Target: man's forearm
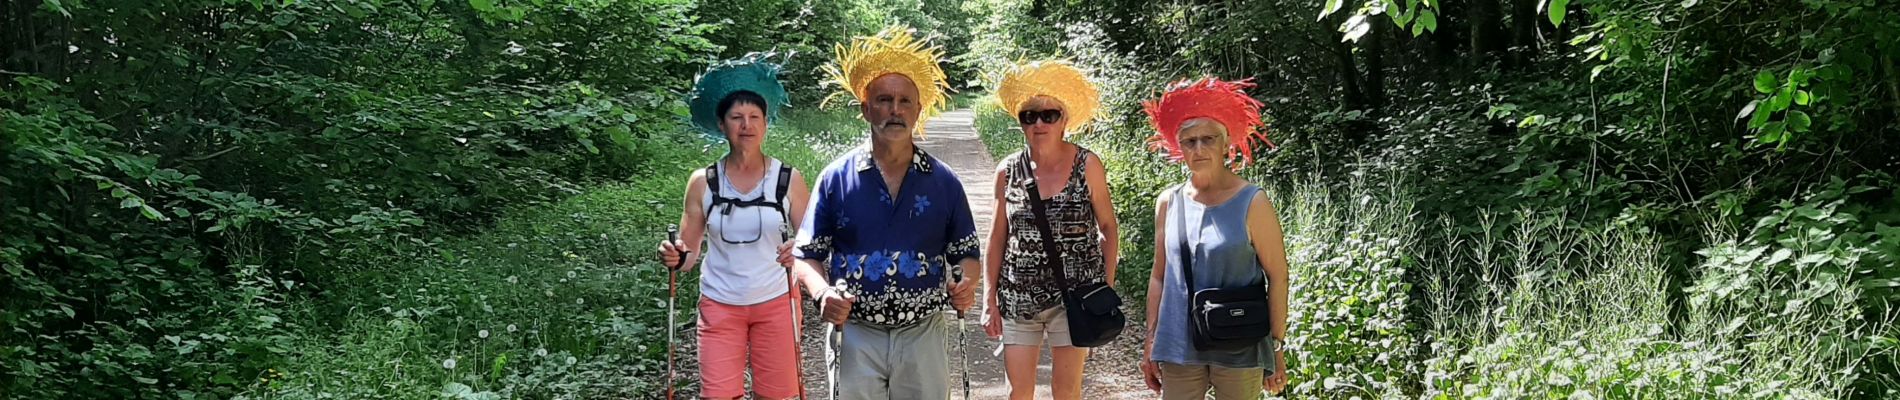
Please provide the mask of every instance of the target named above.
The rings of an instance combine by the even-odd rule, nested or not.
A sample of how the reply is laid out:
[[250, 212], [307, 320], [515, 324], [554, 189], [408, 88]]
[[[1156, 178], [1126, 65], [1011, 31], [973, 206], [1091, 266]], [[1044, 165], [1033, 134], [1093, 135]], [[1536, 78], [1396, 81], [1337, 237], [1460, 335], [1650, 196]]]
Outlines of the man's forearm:
[[821, 295], [823, 291], [831, 286], [827, 281], [827, 272], [823, 266], [823, 260], [805, 259], [800, 258], [795, 261], [796, 274], [805, 287], [808, 293], [815, 297]]

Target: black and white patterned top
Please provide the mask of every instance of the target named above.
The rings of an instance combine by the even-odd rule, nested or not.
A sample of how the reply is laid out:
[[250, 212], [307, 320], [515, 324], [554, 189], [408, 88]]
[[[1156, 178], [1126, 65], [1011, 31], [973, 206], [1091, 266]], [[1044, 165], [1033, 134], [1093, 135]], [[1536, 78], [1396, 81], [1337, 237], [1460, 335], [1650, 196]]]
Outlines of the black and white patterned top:
[[[1061, 304], [1060, 288], [1054, 272], [1044, 267], [1045, 249], [1034, 213], [1028, 202], [1027, 182], [1034, 177], [1026, 151], [1005, 157], [1003, 168], [1008, 172], [1004, 198], [1008, 220], [1007, 242], [998, 290], [1002, 315], [1010, 318], [1031, 319], [1039, 312]], [[1068, 280], [1073, 285], [1104, 281], [1105, 270], [1100, 231], [1086, 181], [1085, 163], [1091, 151], [1078, 146], [1070, 177], [1060, 192], [1043, 202], [1050, 219], [1054, 221], [1050, 228], [1056, 239]], [[1052, 182], [1038, 182], [1049, 186]]]

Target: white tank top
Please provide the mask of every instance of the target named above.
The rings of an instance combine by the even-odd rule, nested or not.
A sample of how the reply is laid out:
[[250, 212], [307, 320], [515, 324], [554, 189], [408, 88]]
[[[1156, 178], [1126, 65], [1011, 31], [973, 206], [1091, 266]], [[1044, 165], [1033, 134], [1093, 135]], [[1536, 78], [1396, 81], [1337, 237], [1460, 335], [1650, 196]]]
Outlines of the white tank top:
[[[784, 215], [768, 207], [741, 207], [734, 205], [722, 205], [707, 212], [705, 257], [701, 266], [701, 294], [722, 304], [743, 306], [763, 303], [788, 293], [788, 283], [784, 268], [776, 263], [778, 246], [784, 241], [780, 229], [786, 223]], [[751, 192], [739, 193], [731, 183], [723, 161], [716, 163], [720, 182], [709, 182], [708, 191], [702, 195], [701, 209], [712, 206], [712, 190], [718, 190], [724, 197], [739, 201], [755, 200], [776, 201], [777, 177], [781, 162], [769, 158], [764, 176]], [[789, 204], [782, 204], [787, 213], [791, 212]]]

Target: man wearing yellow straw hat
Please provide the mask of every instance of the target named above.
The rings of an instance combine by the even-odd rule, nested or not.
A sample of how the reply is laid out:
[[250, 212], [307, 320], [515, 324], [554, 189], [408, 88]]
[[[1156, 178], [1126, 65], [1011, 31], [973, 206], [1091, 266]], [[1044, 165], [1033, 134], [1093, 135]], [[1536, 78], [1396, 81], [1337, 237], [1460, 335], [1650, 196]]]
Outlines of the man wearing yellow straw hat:
[[857, 101], [870, 131], [868, 142], [833, 161], [821, 174], [797, 240], [799, 262], [826, 276], [807, 275], [807, 288], [817, 288], [824, 319], [842, 330], [832, 381], [834, 396], [846, 399], [948, 399], [950, 391], [950, 371], [943, 304], [949, 303], [960, 315], [974, 303], [976, 280], [962, 278], [977, 273], [979, 245], [962, 183], [946, 165], [914, 145], [913, 137], [923, 134], [920, 122], [940, 112], [945, 105], [947, 84], [936, 50], [915, 39], [907, 30], [893, 28], [872, 37], [862, 37], [836, 49], [836, 61], [825, 69], [834, 85]]

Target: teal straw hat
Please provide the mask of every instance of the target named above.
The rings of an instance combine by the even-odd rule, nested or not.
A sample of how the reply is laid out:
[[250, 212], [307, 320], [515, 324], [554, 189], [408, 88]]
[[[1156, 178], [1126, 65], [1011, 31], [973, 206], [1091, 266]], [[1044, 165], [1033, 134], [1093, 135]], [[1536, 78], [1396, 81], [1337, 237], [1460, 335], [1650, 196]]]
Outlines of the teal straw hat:
[[733, 93], [744, 91], [755, 93], [766, 100], [765, 112], [768, 122], [776, 122], [781, 109], [789, 105], [788, 93], [778, 78], [781, 68], [779, 64], [767, 61], [774, 53], [753, 52], [739, 58], [715, 63], [705, 72], [696, 78], [693, 90], [687, 95], [692, 124], [706, 134], [716, 138], [724, 138], [723, 133], [719, 129], [720, 116], [717, 109], [720, 102]]

